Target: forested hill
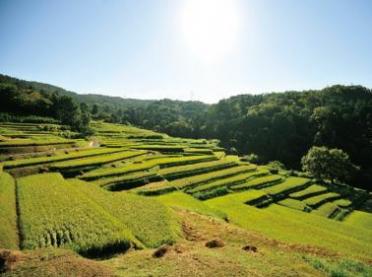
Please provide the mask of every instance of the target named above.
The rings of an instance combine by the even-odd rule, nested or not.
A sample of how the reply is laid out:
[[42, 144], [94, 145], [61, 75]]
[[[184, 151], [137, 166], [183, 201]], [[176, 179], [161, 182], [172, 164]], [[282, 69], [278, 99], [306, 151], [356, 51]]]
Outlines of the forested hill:
[[301, 159], [311, 146], [315, 145], [341, 149], [350, 155], [351, 161], [361, 169], [353, 178], [354, 184], [371, 190], [372, 178], [372, 90], [361, 86], [346, 86], [336, 85], [319, 90], [297, 91], [256, 95], [241, 95], [222, 100], [216, 104], [208, 105], [200, 102], [164, 100], [141, 100], [95, 95], [81, 95], [50, 85], [33, 82], [23, 81], [0, 74], [0, 99], [1, 111], [21, 115], [29, 114], [59, 118], [56, 114], [56, 105], [58, 97], [62, 95], [71, 97], [75, 102], [80, 103], [80, 112], [96, 119], [103, 119], [110, 122], [129, 123], [146, 128], [167, 133], [174, 136], [202, 138], [216, 138], [221, 140], [221, 144], [232, 152], [237, 152], [241, 155], [255, 153], [261, 162], [279, 160], [289, 168], [299, 169]]

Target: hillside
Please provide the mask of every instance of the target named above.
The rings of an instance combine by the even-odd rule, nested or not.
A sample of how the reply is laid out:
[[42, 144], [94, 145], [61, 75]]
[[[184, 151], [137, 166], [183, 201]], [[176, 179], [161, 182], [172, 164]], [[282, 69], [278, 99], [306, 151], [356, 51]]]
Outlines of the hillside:
[[361, 86], [351, 86], [335, 85], [319, 90], [291, 91], [280, 93], [249, 94], [234, 96], [209, 105], [197, 101], [153, 100], [128, 99], [99, 95], [82, 95], [43, 83], [25, 81], [0, 74], [0, 121], [4, 121], [60, 123], [71, 126], [73, 130], [89, 134], [88, 125], [90, 119], [116, 123], [129, 124], [179, 137], [217, 139], [228, 153], [243, 155], [257, 154], [259, 163], [265, 164], [271, 161], [280, 161], [288, 169], [301, 170], [301, 159], [312, 146], [324, 146], [343, 150], [359, 170], [350, 175], [344, 182], [371, 191], [372, 175], [372, 90]]
[[[0, 270], [6, 270], [5, 276], [56, 276], [60, 274], [83, 276], [201, 276], [278, 276], [369, 276], [372, 272], [372, 232], [372, 197], [370, 192], [345, 185], [332, 184], [309, 178], [306, 174], [248, 162], [235, 155], [229, 155], [215, 140], [176, 138], [166, 134], [126, 125], [93, 121], [89, 124], [95, 135], [84, 139], [64, 138], [60, 124], [0, 122], [0, 157], [2, 172], [0, 176], [0, 210], [2, 223], [0, 230], [0, 248], [11, 249], [12, 252], [0, 251]], [[205, 246], [207, 242], [215, 239], [215, 248]]]

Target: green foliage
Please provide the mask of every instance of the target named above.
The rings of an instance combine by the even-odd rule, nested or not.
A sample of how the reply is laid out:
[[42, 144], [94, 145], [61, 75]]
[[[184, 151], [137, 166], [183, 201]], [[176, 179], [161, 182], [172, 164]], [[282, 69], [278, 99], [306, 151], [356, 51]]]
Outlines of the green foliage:
[[9, 174], [4, 172], [2, 174], [0, 171], [0, 248], [18, 249], [17, 221], [16, 206], [16, 201], [15, 182], [13, 178]]
[[372, 275], [372, 266], [364, 264], [358, 261], [350, 260], [338, 260], [336, 261], [323, 258], [316, 257], [310, 256], [303, 256], [303, 259], [311, 265], [316, 269], [327, 274], [332, 277], [366, 277]]
[[315, 177], [319, 179], [329, 179], [333, 181], [338, 180], [336, 181], [344, 182], [348, 181], [357, 168], [356, 166], [352, 164], [350, 160], [348, 155], [343, 151], [339, 149], [329, 149], [326, 147], [321, 147], [313, 146], [308, 152], [301, 160], [302, 165], [302, 169]]
[[354, 176], [352, 183], [357, 186], [368, 188], [368, 184], [372, 182], [372, 150], [368, 133], [372, 128], [371, 118], [372, 102], [372, 93], [370, 89], [360, 86], [345, 86], [337, 85], [318, 90], [312, 90], [299, 92], [293, 91], [281, 93], [268, 93], [260, 95], [241, 95], [222, 100], [216, 104], [209, 105], [198, 102], [188, 102], [165, 100], [155, 101], [128, 99], [96, 95], [79, 95], [54, 86], [40, 83], [23, 81], [0, 74], [0, 110], [8, 113], [16, 111], [23, 115], [39, 115], [57, 118], [55, 111], [62, 110], [59, 114], [64, 114], [63, 107], [57, 109], [55, 103], [63, 96], [71, 97], [77, 105], [69, 105], [77, 112], [71, 117], [64, 117], [78, 130], [88, 135], [90, 130], [85, 130], [90, 112], [94, 118], [119, 123], [128, 123], [177, 136], [199, 138], [217, 138], [226, 149], [234, 149], [239, 153], [254, 153], [258, 155], [262, 164], [276, 159], [289, 168], [299, 169], [301, 158], [313, 145], [324, 145], [330, 148], [337, 147], [349, 154], [352, 161], [361, 167], [360, 174]]
[[246, 155], [241, 158], [242, 161], [245, 161], [256, 164], [260, 162], [260, 160], [258, 156], [259, 155], [257, 155], [253, 153]]

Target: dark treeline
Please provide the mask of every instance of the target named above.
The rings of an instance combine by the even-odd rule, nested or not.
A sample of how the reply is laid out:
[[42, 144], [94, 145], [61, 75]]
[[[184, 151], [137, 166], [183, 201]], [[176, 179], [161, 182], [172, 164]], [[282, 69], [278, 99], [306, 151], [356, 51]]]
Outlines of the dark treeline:
[[[1, 111], [49, 116], [59, 119], [63, 118], [57, 112], [56, 104], [62, 95], [69, 97], [76, 106], [75, 111], [80, 119], [82, 114], [87, 114], [93, 118], [119, 123], [127, 123], [167, 133], [174, 136], [201, 138], [218, 138], [222, 145], [232, 152], [244, 155], [252, 153], [257, 154], [262, 163], [277, 160], [285, 164], [287, 168], [300, 169], [300, 160], [312, 146], [324, 146], [341, 149], [350, 155], [351, 161], [361, 168], [352, 181], [355, 185], [369, 189], [372, 182], [372, 91], [362, 86], [334, 86], [319, 90], [311, 90], [307, 91], [235, 96], [212, 105], [208, 105], [200, 102], [164, 100], [140, 100], [94, 95], [80, 95], [52, 86], [40, 83], [23, 81], [0, 75], [0, 99]], [[9, 91], [8, 85], [16, 86]]]

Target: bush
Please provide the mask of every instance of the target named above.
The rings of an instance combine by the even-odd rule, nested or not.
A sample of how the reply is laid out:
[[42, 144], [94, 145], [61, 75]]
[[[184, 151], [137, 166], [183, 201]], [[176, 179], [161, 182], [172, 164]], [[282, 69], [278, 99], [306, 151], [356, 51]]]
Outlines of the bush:
[[246, 161], [252, 163], [258, 164], [260, 161], [259, 157], [257, 157], [259, 156], [253, 153], [246, 155], [240, 159], [243, 161]]

